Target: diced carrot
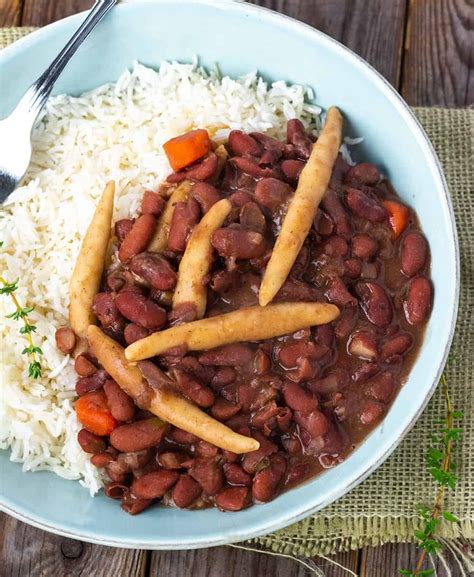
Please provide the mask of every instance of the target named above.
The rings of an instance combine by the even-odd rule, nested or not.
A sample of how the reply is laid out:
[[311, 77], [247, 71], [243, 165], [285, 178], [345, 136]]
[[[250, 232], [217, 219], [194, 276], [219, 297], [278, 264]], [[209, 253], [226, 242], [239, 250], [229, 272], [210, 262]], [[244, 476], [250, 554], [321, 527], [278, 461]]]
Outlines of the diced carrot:
[[408, 222], [409, 213], [409, 209], [404, 205], [400, 203], [393, 201], [388, 200], [384, 200], [383, 203], [389, 214], [389, 222], [392, 229], [394, 238], [398, 238], [405, 228]]
[[92, 391], [79, 398], [76, 403], [76, 411], [77, 417], [81, 424], [90, 432], [100, 436], [104, 436], [108, 435], [117, 427], [118, 423], [109, 410], [105, 393], [101, 391]]
[[208, 154], [211, 148], [211, 143], [208, 132], [203, 129], [197, 129], [169, 140], [164, 145], [164, 149], [170, 164], [174, 171], [180, 170], [195, 162]]

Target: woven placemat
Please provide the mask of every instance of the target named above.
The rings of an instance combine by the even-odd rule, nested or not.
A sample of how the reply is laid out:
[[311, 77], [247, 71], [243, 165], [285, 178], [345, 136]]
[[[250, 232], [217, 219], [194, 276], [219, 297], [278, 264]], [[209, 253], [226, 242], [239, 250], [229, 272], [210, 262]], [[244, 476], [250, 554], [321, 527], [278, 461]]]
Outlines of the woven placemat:
[[[359, 487], [333, 505], [297, 524], [267, 536], [251, 541], [276, 552], [311, 556], [330, 553], [390, 542], [404, 542], [413, 540], [413, 531], [420, 524], [415, 509], [420, 502], [434, 503], [436, 488], [426, 469], [424, 453], [435, 429], [434, 423], [445, 416], [445, 404], [439, 389], [415, 427], [389, 459]], [[461, 247], [461, 273], [462, 277], [460, 311], [453, 347], [456, 360], [446, 371], [454, 406], [464, 412], [462, 440], [456, 454], [459, 478], [456, 493], [449, 492], [446, 507], [460, 519], [460, 525], [445, 523], [441, 526], [441, 536], [447, 539], [454, 539], [460, 536], [470, 539], [474, 539], [474, 500], [471, 483], [474, 476], [474, 398], [471, 379], [474, 375], [474, 335], [470, 325], [474, 315], [474, 160], [473, 152], [474, 111], [433, 108], [416, 108], [415, 112], [431, 140], [443, 165], [451, 192], [456, 215]], [[0, 29], [0, 49], [33, 30], [27, 28]]]

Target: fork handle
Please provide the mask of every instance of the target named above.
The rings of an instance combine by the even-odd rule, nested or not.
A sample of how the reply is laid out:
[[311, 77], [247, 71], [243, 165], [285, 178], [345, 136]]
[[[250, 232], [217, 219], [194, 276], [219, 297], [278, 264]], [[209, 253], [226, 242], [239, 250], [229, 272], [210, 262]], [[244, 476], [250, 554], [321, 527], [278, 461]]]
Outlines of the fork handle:
[[18, 108], [31, 115], [32, 126], [50, 95], [56, 81], [63, 70], [69, 61], [83, 42], [97, 25], [114, 6], [119, 0], [96, 0], [96, 1], [86, 18], [65, 46], [47, 69], [32, 85], [27, 91], [21, 100]]

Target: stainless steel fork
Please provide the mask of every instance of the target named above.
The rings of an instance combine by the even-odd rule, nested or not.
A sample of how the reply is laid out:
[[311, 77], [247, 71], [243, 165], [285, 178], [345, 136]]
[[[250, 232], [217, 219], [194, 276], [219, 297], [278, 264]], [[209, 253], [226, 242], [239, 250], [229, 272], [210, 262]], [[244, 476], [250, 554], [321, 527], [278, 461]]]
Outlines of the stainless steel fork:
[[0, 121], [0, 203], [4, 202], [9, 195], [17, 186], [25, 174], [31, 159], [31, 131], [59, 76], [79, 47], [108, 12], [117, 4], [118, 0], [97, 0], [82, 24], [59, 54], [47, 69], [26, 92], [13, 112], [6, 118]]

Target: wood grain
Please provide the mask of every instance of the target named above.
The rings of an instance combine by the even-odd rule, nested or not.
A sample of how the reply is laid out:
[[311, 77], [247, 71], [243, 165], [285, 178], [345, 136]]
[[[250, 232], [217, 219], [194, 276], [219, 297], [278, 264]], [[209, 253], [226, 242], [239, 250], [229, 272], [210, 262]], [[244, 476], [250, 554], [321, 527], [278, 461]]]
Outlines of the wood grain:
[[[187, 575], [194, 577], [302, 577], [309, 577], [313, 574], [305, 566], [292, 559], [283, 558], [267, 554], [248, 551], [232, 547], [219, 547], [217, 548], [190, 551], [172, 552], [153, 552], [150, 567], [150, 576], [157, 576], [180, 577]], [[347, 577], [348, 573], [341, 568], [331, 564], [326, 559], [315, 559], [314, 564], [324, 572], [325, 577]], [[358, 564], [358, 552], [353, 552], [333, 557], [340, 564], [356, 572]]]
[[90, 8], [93, 4], [93, 0], [23, 0], [24, 4], [22, 22], [22, 26], [42, 26], [65, 17]]
[[406, 10], [406, 0], [250, 0], [251, 2], [286, 14], [309, 24], [341, 42], [363, 57], [388, 79], [395, 87], [399, 86], [400, 71], [404, 33], [404, 25]]
[[21, 12], [23, 0], [0, 0], [0, 27], [10, 27], [19, 25], [21, 20]]
[[434, 1], [410, 0], [410, 7], [402, 79], [402, 94], [411, 106], [431, 106], [462, 107], [474, 104], [474, 0], [438, 0]]
[[22, 523], [0, 512], [0, 577], [76, 577], [80, 575], [98, 577], [147, 577], [147, 568], [148, 552], [91, 545], [45, 532]]
[[[361, 560], [359, 577], [367, 577], [398, 576], [400, 569], [414, 569], [418, 560], [419, 552], [415, 545], [409, 544], [395, 544], [378, 547], [368, 547], [362, 550], [361, 555]], [[432, 561], [427, 560], [423, 569], [431, 569], [435, 568], [437, 577], [448, 577], [448, 575], [443, 564], [440, 559], [435, 557]], [[446, 560], [450, 570], [449, 577], [459, 577], [463, 575], [457, 562], [448, 554]]]

